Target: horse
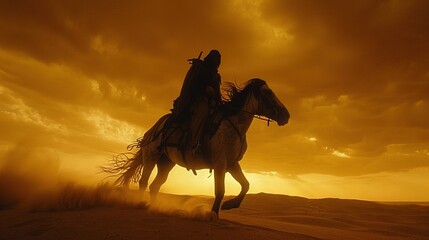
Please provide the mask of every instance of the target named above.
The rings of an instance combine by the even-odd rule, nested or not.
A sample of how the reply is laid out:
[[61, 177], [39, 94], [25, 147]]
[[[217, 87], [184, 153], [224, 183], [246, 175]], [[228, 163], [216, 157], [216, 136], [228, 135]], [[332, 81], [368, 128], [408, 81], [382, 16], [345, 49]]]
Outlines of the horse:
[[[197, 154], [191, 151], [184, 151], [174, 144], [163, 144], [163, 129], [171, 114], [165, 115], [158, 120], [153, 127], [146, 132], [143, 137], [139, 139], [128, 147], [138, 147], [138, 151], [130, 157], [117, 161], [115, 166], [106, 170], [119, 176], [115, 183], [127, 188], [131, 180], [135, 181], [139, 178], [139, 189], [144, 192], [147, 188], [150, 175], [156, 164], [158, 172], [149, 188], [151, 201], [155, 201], [160, 188], [166, 181], [169, 173], [176, 164], [191, 170], [209, 169], [214, 171], [215, 199], [211, 209], [218, 218], [220, 208], [224, 210], [238, 208], [249, 189], [249, 183], [244, 174], [239, 162], [243, 157], [247, 149], [246, 134], [255, 116], [265, 117], [267, 121], [275, 120], [280, 127], [287, 124], [290, 117], [288, 110], [269, 87], [265, 81], [257, 78], [247, 81], [242, 88], [228, 82], [226, 89], [228, 94], [227, 99], [213, 118], [220, 120], [215, 134], [204, 142], [204, 154]], [[225, 192], [225, 175], [228, 171], [241, 186], [241, 191], [236, 197], [226, 201], [220, 206]], [[175, 134], [171, 133], [173, 139]]]

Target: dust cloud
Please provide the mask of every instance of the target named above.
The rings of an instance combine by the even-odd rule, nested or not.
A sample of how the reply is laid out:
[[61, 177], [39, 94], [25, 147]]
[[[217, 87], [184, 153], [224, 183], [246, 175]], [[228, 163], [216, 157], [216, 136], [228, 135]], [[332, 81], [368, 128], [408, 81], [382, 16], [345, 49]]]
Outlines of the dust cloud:
[[14, 147], [4, 154], [0, 159], [0, 209], [18, 209], [30, 211], [60, 211], [79, 210], [102, 207], [143, 208], [154, 214], [164, 214], [199, 220], [208, 220], [212, 218], [210, 211], [210, 198], [160, 194], [156, 204], [150, 204], [148, 193], [142, 193], [138, 191], [119, 188], [106, 181], [95, 184], [84, 183], [76, 179], [72, 174], [63, 172], [60, 167], [61, 163], [60, 159], [54, 152], [47, 149], [42, 149], [22, 144]]

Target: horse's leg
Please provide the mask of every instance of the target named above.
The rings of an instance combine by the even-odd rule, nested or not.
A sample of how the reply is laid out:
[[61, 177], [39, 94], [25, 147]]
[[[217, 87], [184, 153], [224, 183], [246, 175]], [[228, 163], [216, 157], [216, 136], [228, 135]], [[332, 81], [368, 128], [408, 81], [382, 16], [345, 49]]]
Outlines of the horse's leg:
[[143, 192], [145, 191], [148, 185], [148, 181], [151, 174], [159, 158], [159, 156], [157, 155], [143, 154], [142, 158], [143, 164], [143, 171], [141, 177], [139, 181], [139, 190]]
[[229, 169], [229, 172], [232, 176], [241, 186], [241, 190], [238, 196], [234, 198], [224, 202], [221, 209], [224, 210], [228, 210], [234, 208], [238, 208], [249, 189], [249, 183], [245, 176], [244, 175], [242, 170], [241, 167], [238, 162], [234, 165], [234, 166]]
[[219, 208], [220, 208], [220, 204], [224, 196], [225, 190], [225, 181], [224, 183], [225, 177], [225, 170], [223, 169], [214, 169], [215, 192], [215, 199], [214, 203], [212, 207], [212, 211], [216, 213], [217, 217], [218, 216]]
[[150, 190], [151, 200], [152, 202], [156, 202], [157, 196], [158, 193], [160, 188], [166, 181], [169, 173], [175, 165], [175, 163], [166, 158], [162, 158], [157, 164], [157, 174], [150, 186]]

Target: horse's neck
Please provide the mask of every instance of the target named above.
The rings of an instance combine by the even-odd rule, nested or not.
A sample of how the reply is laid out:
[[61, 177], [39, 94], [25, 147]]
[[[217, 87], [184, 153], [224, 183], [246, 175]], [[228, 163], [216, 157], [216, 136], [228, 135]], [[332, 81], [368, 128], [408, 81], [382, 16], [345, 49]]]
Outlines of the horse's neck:
[[252, 113], [256, 112], [255, 111], [254, 107], [255, 105], [251, 96], [248, 97], [250, 98], [247, 102], [237, 114], [230, 118], [230, 120], [240, 132], [240, 134], [244, 136], [248, 130], [253, 120], [254, 115]]

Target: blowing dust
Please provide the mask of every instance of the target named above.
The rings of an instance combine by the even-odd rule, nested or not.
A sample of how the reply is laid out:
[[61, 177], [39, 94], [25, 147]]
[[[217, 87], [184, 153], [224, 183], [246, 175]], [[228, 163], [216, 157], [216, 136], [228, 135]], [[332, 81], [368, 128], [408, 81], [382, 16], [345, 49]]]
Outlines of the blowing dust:
[[18, 145], [7, 152], [0, 159], [0, 209], [20, 209], [30, 211], [51, 211], [80, 210], [101, 207], [143, 208], [152, 213], [158, 213], [200, 220], [207, 220], [211, 219], [209, 199], [186, 196], [180, 196], [160, 194], [156, 204], [149, 204], [148, 192], [144, 194], [138, 191], [128, 190], [115, 187], [111, 184], [104, 182], [94, 185], [86, 184], [78, 180], [69, 173], [65, 173], [60, 170], [61, 161], [54, 151]]

